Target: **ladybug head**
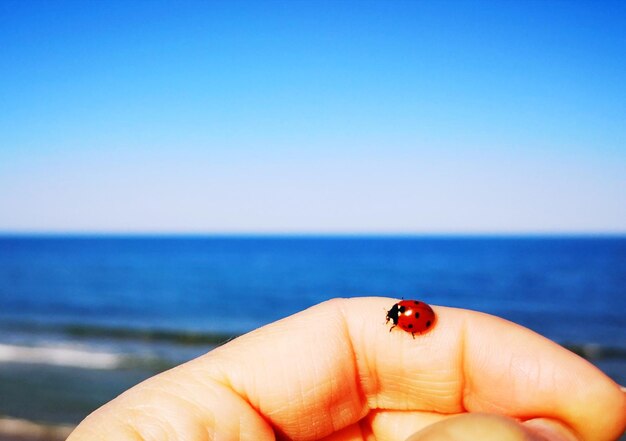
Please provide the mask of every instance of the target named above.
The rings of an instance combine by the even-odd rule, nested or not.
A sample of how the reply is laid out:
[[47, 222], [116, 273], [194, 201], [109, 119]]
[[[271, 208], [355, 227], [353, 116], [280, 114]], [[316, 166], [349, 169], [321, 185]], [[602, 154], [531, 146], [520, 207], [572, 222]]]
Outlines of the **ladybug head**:
[[394, 325], [397, 325], [398, 321], [399, 310], [399, 306], [396, 302], [393, 306], [387, 313], [386, 320], [387, 324], [391, 319], [393, 321]]

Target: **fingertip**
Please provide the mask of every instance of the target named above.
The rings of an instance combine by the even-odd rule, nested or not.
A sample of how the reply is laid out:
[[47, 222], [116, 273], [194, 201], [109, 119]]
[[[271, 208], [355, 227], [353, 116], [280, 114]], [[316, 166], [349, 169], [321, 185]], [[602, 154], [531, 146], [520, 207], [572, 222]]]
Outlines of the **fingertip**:
[[539, 418], [526, 421], [522, 423], [512, 418], [494, 414], [476, 413], [471, 413], [448, 418], [431, 425], [424, 429], [417, 432], [409, 437], [405, 441], [472, 441], [478, 439], [485, 441], [578, 441], [582, 440], [572, 430], [561, 423], [547, 418]]
[[537, 418], [525, 421], [522, 423], [526, 430], [528, 430], [536, 438], [540, 440], [557, 441], [581, 441], [582, 438], [578, 435], [574, 433], [572, 429], [557, 421], [546, 418]]
[[535, 441], [531, 434], [523, 429], [514, 419], [498, 415], [478, 413], [473, 413], [451, 417], [431, 425], [407, 438], [406, 441], [472, 441], [476, 440], [489, 441]]

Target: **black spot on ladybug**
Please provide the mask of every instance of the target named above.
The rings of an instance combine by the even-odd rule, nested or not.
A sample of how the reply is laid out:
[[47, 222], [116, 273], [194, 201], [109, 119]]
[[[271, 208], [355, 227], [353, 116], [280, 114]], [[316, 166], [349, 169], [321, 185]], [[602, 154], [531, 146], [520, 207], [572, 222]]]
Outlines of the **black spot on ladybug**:
[[402, 313], [404, 313], [406, 309], [405, 306], [400, 306], [399, 308], [399, 312]]
[[431, 324], [431, 321], [430, 320], [426, 322], [426, 327], [429, 328]]
[[413, 328], [413, 324], [408, 324], [408, 328]]
[[416, 305], [419, 305], [421, 303], [418, 301], [414, 301], [415, 306]]
[[420, 316], [419, 312], [416, 312], [415, 314], [415, 318], [418, 319]]

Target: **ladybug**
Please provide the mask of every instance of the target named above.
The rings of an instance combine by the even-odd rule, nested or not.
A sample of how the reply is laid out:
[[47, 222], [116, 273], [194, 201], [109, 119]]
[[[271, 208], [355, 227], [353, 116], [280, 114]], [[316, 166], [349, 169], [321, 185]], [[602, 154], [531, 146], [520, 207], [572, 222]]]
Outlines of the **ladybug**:
[[386, 323], [392, 320], [393, 324], [390, 331], [397, 326], [403, 330], [412, 334], [414, 339], [416, 334], [422, 334], [427, 332], [432, 329], [436, 321], [436, 316], [432, 308], [427, 304], [423, 302], [415, 300], [402, 300], [397, 303], [387, 312]]

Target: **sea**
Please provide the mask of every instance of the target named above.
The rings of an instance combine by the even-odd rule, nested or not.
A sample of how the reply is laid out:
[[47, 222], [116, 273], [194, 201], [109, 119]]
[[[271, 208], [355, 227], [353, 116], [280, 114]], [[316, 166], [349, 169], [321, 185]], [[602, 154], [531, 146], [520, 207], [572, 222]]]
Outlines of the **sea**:
[[0, 415], [48, 423], [76, 424], [92, 411], [141, 380], [197, 356], [236, 336], [334, 297], [384, 296], [422, 299], [428, 303], [471, 309], [497, 315], [532, 329], [581, 354], [622, 385], [626, 383], [626, 236], [271, 236], [38, 236], [0, 235]]

